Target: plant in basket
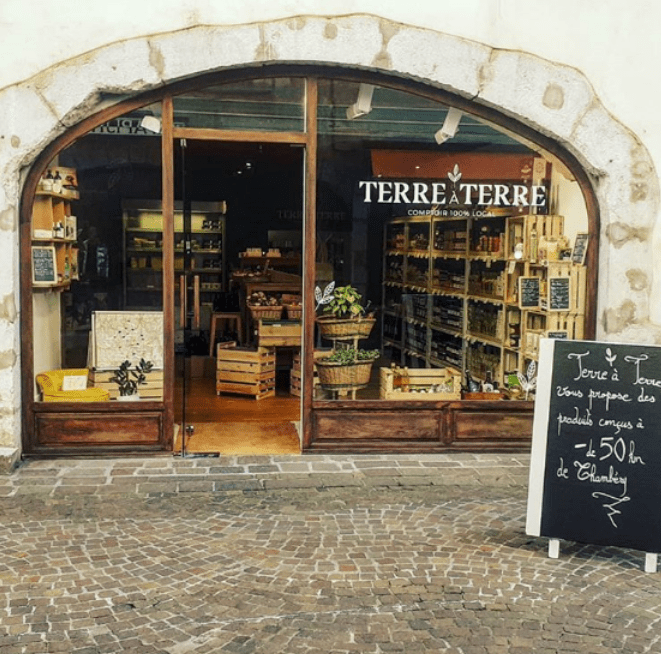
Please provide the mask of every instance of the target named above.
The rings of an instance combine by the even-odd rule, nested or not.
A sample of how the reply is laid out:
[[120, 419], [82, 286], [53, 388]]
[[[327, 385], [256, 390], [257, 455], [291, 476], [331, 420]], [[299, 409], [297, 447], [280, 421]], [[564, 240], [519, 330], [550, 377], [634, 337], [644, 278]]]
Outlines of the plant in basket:
[[319, 377], [320, 384], [324, 388], [332, 390], [336, 389], [363, 386], [369, 382], [373, 362], [380, 356], [380, 350], [366, 350], [349, 347], [336, 349], [328, 356], [318, 359], [315, 363]]
[[315, 293], [318, 308], [322, 306], [324, 315], [317, 317], [317, 322], [322, 336], [331, 339], [358, 338], [365, 338], [369, 335], [376, 320], [373, 311], [368, 311], [369, 301], [365, 308], [361, 302], [362, 297], [356, 288], [349, 285], [337, 288], [332, 281], [323, 292], [317, 286]]

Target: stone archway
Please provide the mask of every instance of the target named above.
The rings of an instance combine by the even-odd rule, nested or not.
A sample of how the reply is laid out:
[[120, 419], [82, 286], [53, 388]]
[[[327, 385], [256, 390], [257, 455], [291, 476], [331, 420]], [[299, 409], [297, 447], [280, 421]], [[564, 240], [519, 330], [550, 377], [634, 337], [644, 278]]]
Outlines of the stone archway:
[[651, 253], [659, 201], [658, 179], [644, 145], [606, 110], [583, 75], [574, 69], [519, 52], [500, 50], [455, 36], [396, 23], [366, 14], [333, 18], [305, 17], [236, 26], [204, 26], [114, 43], [51, 68], [22, 83], [0, 92], [0, 110], [6, 118], [6, 138], [0, 142], [0, 245], [8, 263], [0, 276], [0, 396], [4, 409], [0, 417], [0, 446], [17, 451], [20, 443], [19, 364], [17, 349], [19, 327], [15, 297], [19, 289], [18, 260], [18, 215], [22, 175], [39, 153], [63, 131], [104, 107], [141, 92], [155, 89], [182, 79], [234, 67], [294, 63], [315, 64], [359, 68], [413, 79], [495, 109], [556, 141], [576, 157], [593, 182], [601, 216], [597, 337], [650, 343], [660, 338], [657, 327], [650, 321], [650, 292], [655, 285]]

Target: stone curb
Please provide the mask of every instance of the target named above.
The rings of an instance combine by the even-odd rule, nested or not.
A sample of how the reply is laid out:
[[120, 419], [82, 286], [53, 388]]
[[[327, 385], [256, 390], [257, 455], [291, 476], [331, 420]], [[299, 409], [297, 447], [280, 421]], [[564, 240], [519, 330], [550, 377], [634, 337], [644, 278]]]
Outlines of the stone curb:
[[225, 457], [209, 459], [145, 458], [128, 459], [32, 460], [24, 462], [9, 474], [0, 477], [0, 497], [26, 496], [49, 497], [96, 495], [103, 497], [127, 495], [150, 496], [169, 494], [265, 492], [286, 489], [325, 488], [413, 488], [440, 486], [473, 487], [523, 487], [527, 486], [529, 456], [525, 454], [459, 454], [445, 455], [391, 455], [355, 456], [343, 455], [275, 457]]

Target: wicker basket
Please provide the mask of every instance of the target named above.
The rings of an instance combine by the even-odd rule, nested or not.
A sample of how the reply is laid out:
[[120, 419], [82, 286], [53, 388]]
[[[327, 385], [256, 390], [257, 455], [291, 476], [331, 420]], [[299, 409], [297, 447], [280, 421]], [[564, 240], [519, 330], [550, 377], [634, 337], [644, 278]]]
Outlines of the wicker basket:
[[372, 360], [358, 361], [349, 365], [344, 365], [334, 362], [325, 361], [322, 359], [316, 361], [315, 365], [318, 375], [320, 385], [327, 390], [336, 390], [346, 388], [353, 388], [365, 386], [369, 383], [373, 362]]
[[256, 321], [261, 320], [278, 320], [282, 318], [283, 306], [279, 305], [271, 306], [273, 305], [259, 306], [248, 305], [251, 313], [252, 318]]
[[295, 305], [285, 304], [286, 311], [288, 319], [293, 320], [301, 320], [302, 316], [302, 305]]
[[342, 319], [333, 317], [323, 316], [316, 319], [322, 337], [329, 339], [339, 339], [337, 340], [356, 338], [354, 337], [364, 338], [368, 337], [376, 321], [375, 318]]

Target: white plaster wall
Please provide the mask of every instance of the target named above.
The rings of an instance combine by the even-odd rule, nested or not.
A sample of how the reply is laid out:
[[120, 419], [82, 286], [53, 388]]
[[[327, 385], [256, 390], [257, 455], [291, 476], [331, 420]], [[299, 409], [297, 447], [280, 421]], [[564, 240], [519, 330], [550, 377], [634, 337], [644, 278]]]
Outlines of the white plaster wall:
[[[59, 293], [36, 293], [33, 297], [34, 339], [34, 366], [35, 372], [40, 372], [61, 369], [61, 314]], [[35, 383], [35, 398], [37, 391]]]
[[373, 14], [390, 20], [459, 36], [495, 47], [522, 51], [574, 67], [585, 74], [608, 110], [643, 139], [655, 162], [657, 169], [661, 169], [661, 123], [658, 110], [661, 90], [653, 78], [654, 68], [661, 59], [661, 41], [658, 37], [658, 27], [661, 22], [661, 4], [655, 0], [493, 0], [420, 0], [411, 3], [398, 0], [247, 0], [240, 2], [225, 0], [86, 0], [85, 5], [47, 0], [2, 0], [0, 6], [0, 88], [30, 77], [48, 66], [112, 42], [146, 34], [155, 34], [198, 25], [232, 25], [273, 20], [296, 15], [320, 15]]

